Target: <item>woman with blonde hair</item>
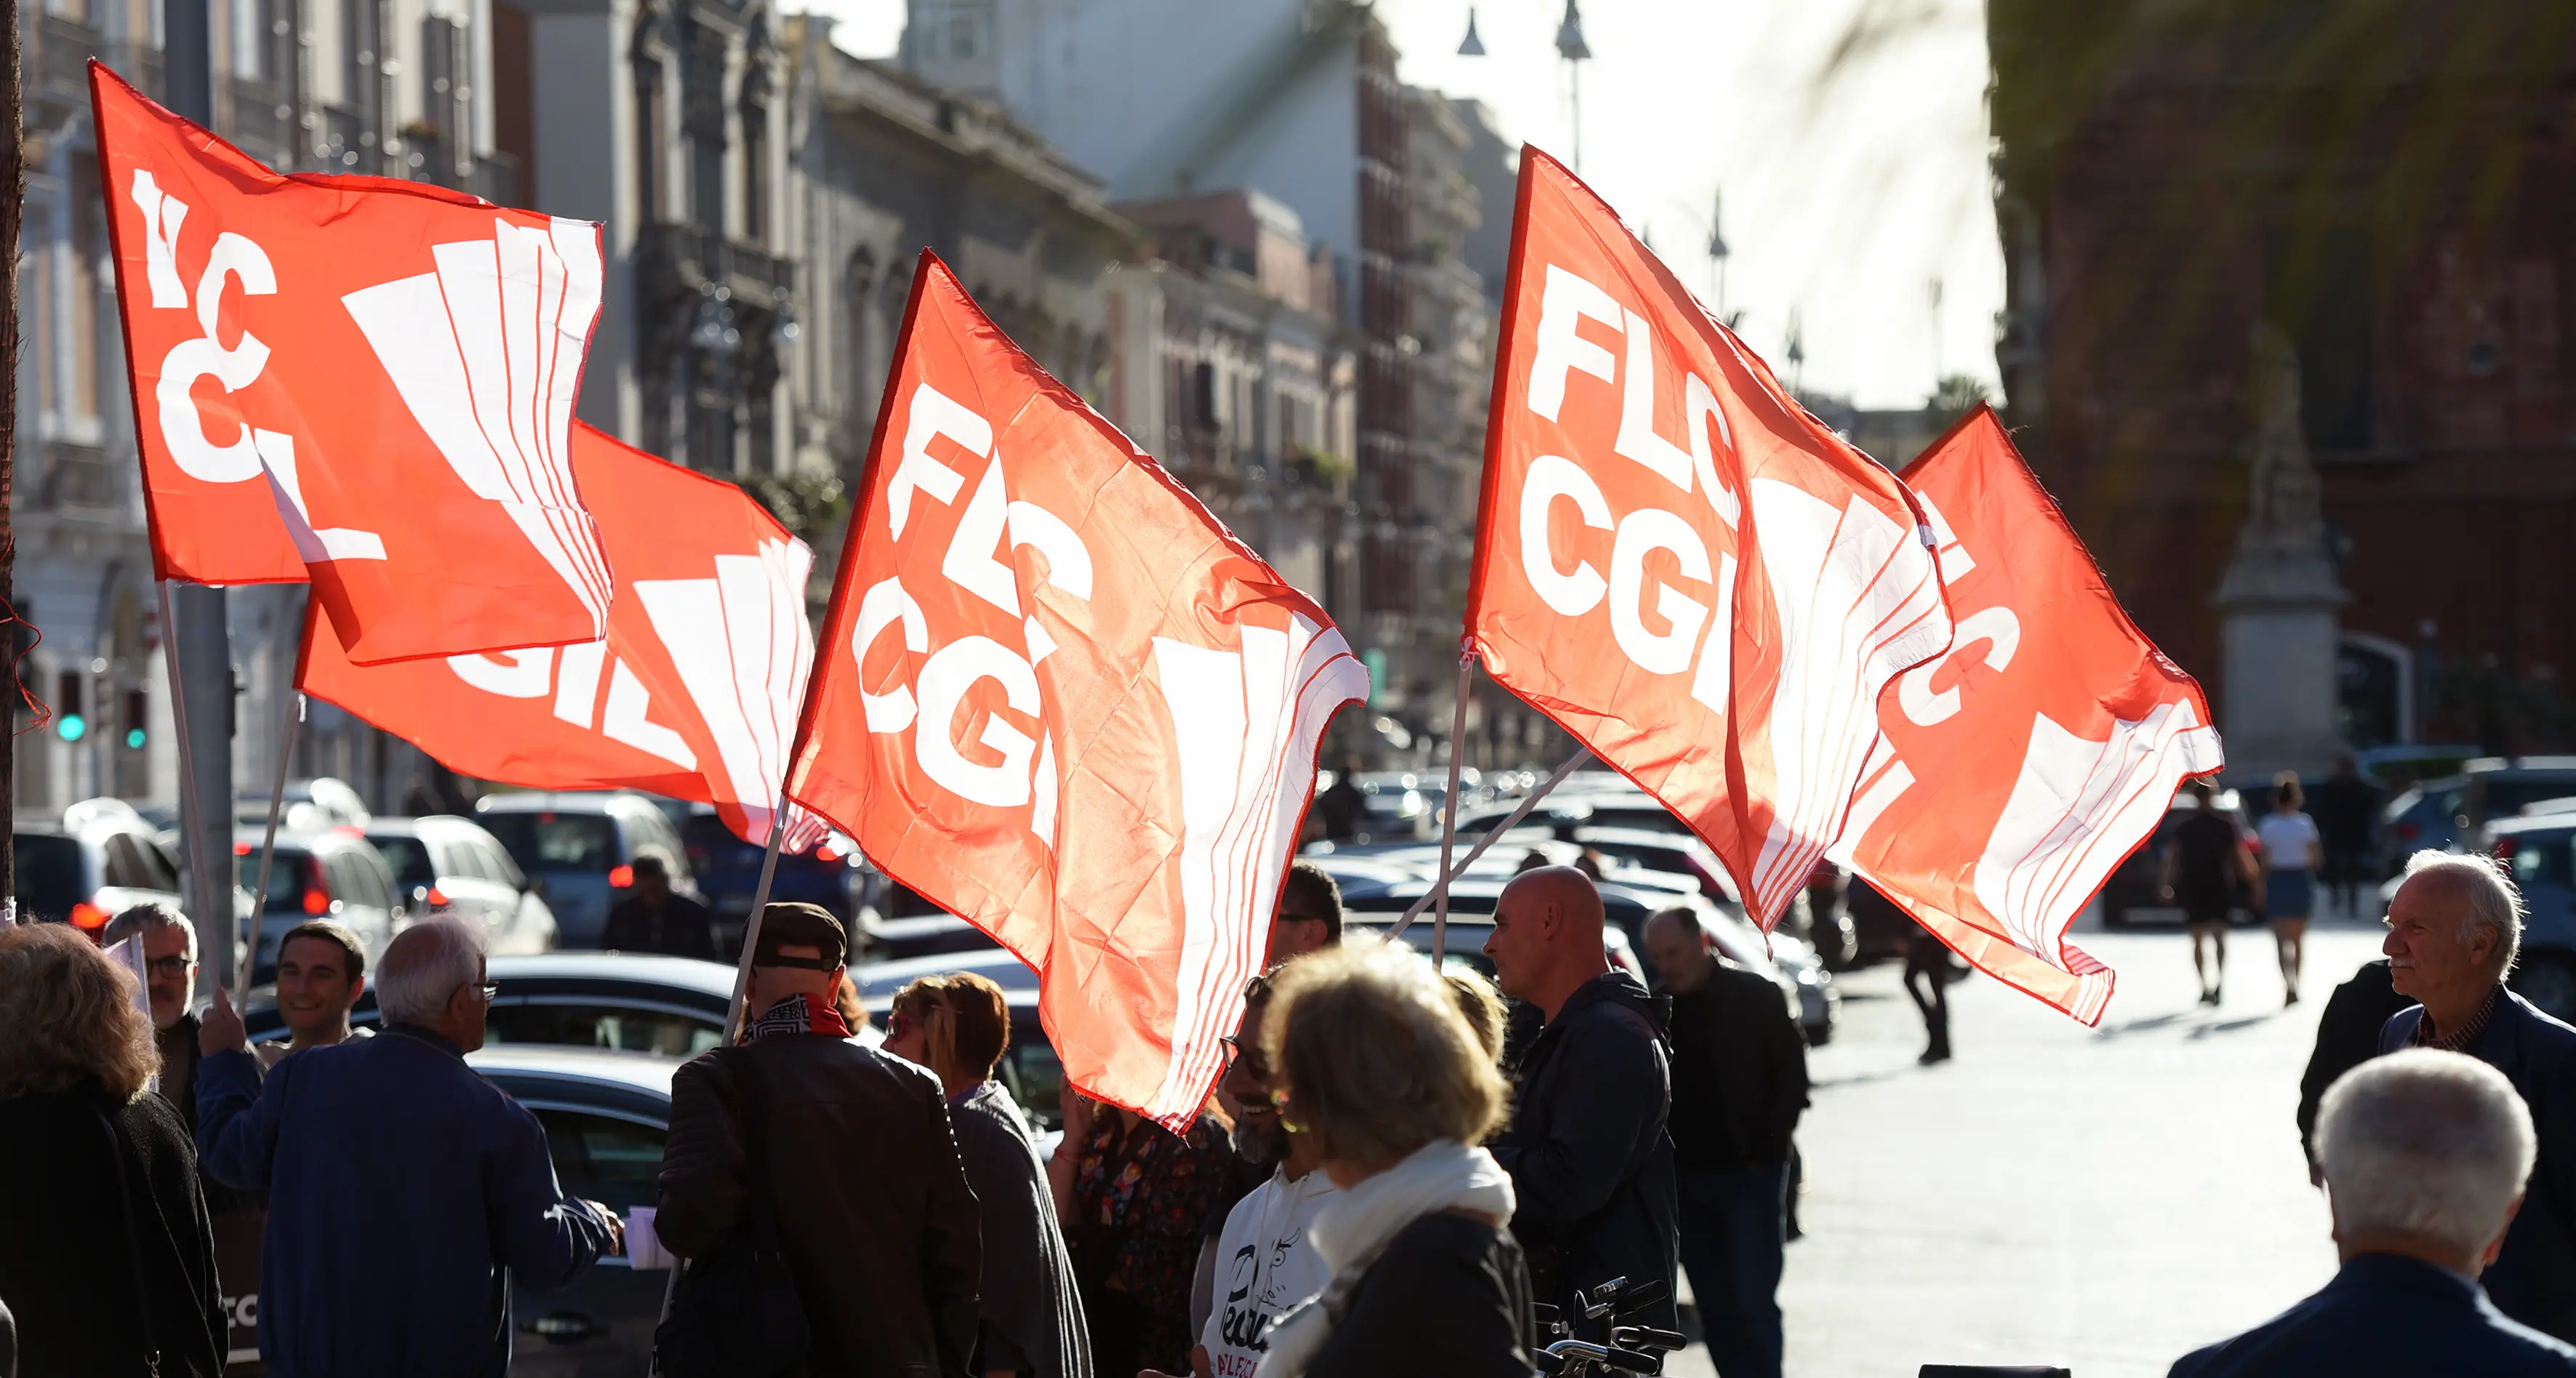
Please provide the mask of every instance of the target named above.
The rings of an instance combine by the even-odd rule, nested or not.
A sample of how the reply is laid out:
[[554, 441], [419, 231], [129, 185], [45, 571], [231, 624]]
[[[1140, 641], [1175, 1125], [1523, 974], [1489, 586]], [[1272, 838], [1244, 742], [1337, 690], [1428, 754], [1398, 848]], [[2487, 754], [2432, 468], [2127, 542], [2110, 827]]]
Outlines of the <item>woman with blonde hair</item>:
[[1410, 950], [1357, 940], [1300, 959], [1280, 972], [1261, 1036], [1283, 1121], [1319, 1141], [1324, 1171], [1342, 1194], [1316, 1216], [1309, 1238], [1332, 1273], [1321, 1294], [1273, 1324], [1257, 1378], [1415, 1373], [1524, 1377], [1533, 1371], [1536, 1339], [1527, 1264], [1508, 1226], [1516, 1204], [1510, 1179], [1480, 1144], [1508, 1113], [1508, 1091], [1486, 1038], [1461, 1012], [1461, 991]]
[[0, 1179], [16, 1184], [0, 1196], [0, 1287], [16, 1322], [20, 1372], [33, 1374], [218, 1376], [223, 1366], [225, 1325], [214, 1268], [212, 1236], [193, 1145], [175, 1108], [148, 1087], [159, 1066], [151, 1021], [137, 1005], [134, 978], [77, 931], [60, 923], [0, 927]]

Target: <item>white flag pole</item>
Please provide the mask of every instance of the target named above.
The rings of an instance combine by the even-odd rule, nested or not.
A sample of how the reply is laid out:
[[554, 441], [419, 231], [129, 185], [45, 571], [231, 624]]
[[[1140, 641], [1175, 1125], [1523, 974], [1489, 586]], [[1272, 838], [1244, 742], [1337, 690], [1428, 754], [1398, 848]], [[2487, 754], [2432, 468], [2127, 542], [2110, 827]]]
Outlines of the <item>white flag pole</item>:
[[1452, 731], [1449, 737], [1449, 766], [1443, 810], [1440, 875], [1434, 889], [1435, 911], [1432, 960], [1436, 971], [1445, 960], [1445, 935], [1452, 850], [1454, 843], [1468, 701], [1475, 661], [1473, 653], [1462, 648], [1454, 698]]
[[[1463, 874], [1481, 855], [1526, 818], [1529, 813], [1591, 755], [1589, 748], [1579, 748], [1525, 796], [1516, 807], [1450, 869], [1443, 870], [1444, 879], [1453, 881]], [[1425, 907], [1433, 902], [1433, 893], [1443, 893], [1439, 887], [1414, 901], [1388, 933], [1390, 941], [1400, 936]]]
[[232, 995], [236, 1010], [247, 1010], [252, 969], [255, 965], [258, 925], [263, 921], [274, 860], [274, 847], [282, 810], [282, 800], [294, 753], [307, 712], [307, 698], [300, 690], [294, 695], [293, 713], [287, 722], [273, 780], [272, 793], [262, 845], [260, 870], [252, 901], [252, 934], [248, 952], [237, 967]]

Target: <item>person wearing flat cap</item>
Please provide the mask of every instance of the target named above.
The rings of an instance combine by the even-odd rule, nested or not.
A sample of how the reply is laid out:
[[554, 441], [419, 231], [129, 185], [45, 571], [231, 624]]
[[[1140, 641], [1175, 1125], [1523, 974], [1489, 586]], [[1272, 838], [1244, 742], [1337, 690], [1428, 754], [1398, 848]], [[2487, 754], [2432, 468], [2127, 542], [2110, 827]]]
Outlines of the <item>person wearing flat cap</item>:
[[760, 913], [737, 1043], [702, 1054], [677, 1070], [654, 1224], [664, 1246], [685, 1258], [700, 1259], [737, 1229], [764, 1215], [773, 1225], [811, 1331], [805, 1370], [817, 1375], [967, 1374], [979, 1331], [980, 1216], [963, 1171], [940, 1081], [900, 1058], [854, 1043], [834, 1000], [847, 958], [846, 930], [830, 912], [810, 904], [777, 902]]

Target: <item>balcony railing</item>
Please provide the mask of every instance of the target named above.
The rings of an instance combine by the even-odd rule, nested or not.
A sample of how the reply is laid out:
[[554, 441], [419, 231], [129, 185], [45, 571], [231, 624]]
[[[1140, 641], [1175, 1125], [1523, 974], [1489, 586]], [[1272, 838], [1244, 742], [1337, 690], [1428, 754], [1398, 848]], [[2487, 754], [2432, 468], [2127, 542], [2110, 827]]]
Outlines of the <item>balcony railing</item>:
[[106, 516], [124, 510], [137, 477], [133, 468], [119, 463], [101, 448], [58, 440], [47, 443], [42, 498], [47, 509]]
[[775, 311], [788, 305], [794, 286], [794, 264], [752, 245], [734, 241], [704, 227], [667, 223], [645, 225], [637, 238], [636, 257], [649, 291], [693, 294], [717, 285], [728, 289], [733, 297], [754, 308]]

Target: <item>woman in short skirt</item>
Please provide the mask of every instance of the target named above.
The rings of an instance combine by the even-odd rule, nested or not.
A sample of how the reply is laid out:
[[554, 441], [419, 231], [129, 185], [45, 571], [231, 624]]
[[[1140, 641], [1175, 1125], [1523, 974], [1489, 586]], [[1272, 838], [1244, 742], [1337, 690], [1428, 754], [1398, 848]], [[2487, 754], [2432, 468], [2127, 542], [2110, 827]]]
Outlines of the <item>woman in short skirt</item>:
[[2321, 850], [2319, 831], [2311, 818], [2302, 811], [2303, 794], [2296, 774], [2285, 771], [2274, 779], [2273, 808], [2256, 827], [2265, 868], [2264, 909], [2274, 933], [2285, 990], [2285, 1007], [2298, 1003], [2303, 938], [2311, 910]]

